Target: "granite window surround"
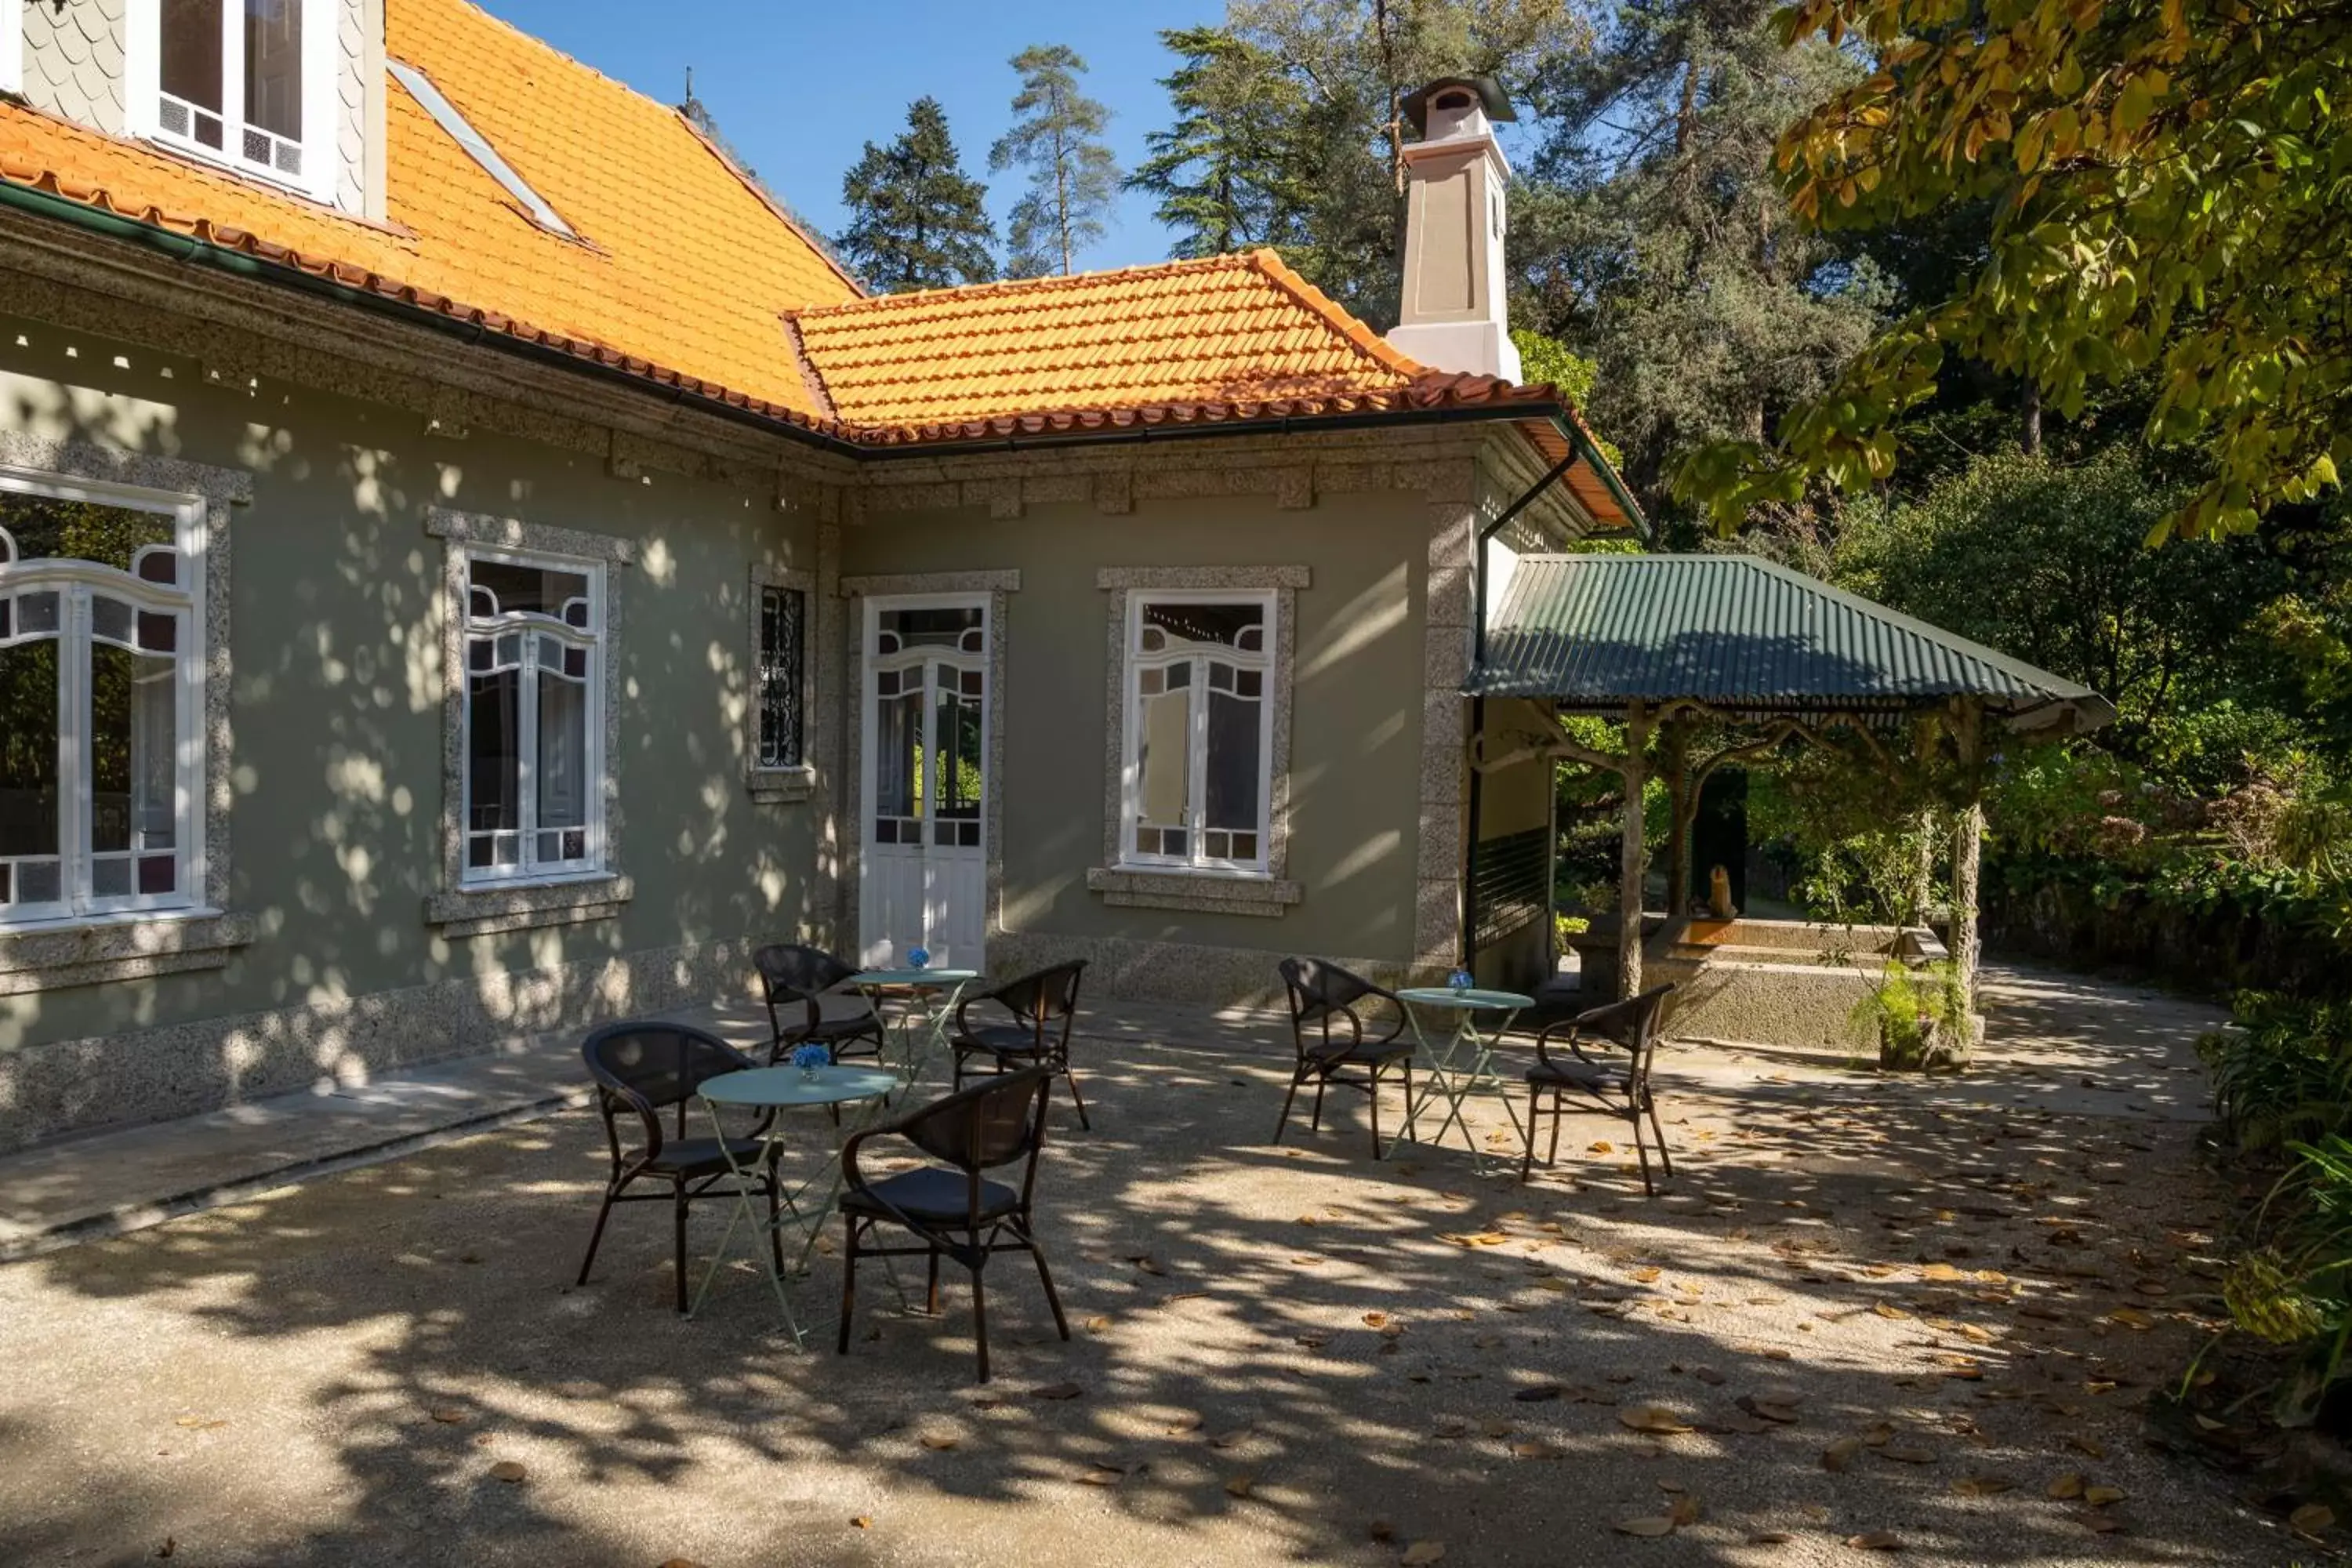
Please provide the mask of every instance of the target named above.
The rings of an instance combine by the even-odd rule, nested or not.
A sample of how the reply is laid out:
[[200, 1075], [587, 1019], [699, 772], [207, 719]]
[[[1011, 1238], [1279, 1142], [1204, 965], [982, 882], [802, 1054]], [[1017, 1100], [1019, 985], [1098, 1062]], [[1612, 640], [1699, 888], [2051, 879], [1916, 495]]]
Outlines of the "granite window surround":
[[[1311, 573], [1306, 565], [1112, 568], [1098, 569], [1096, 586], [1108, 595], [1107, 620], [1104, 864], [1087, 870], [1087, 884], [1108, 906], [1179, 910], [1192, 912], [1278, 917], [1303, 900], [1303, 887], [1286, 877], [1289, 830], [1289, 763], [1297, 592], [1310, 585]], [[1195, 592], [1273, 591], [1276, 621], [1268, 684], [1272, 707], [1268, 776], [1267, 842], [1265, 874], [1125, 864], [1122, 857], [1129, 610], [1133, 594]]]
[[[1004, 930], [1002, 920], [1003, 881], [1003, 826], [1004, 753], [1003, 708], [1010, 600], [1022, 587], [1019, 569], [984, 569], [928, 573], [841, 575], [833, 591], [841, 600], [938, 594], [985, 595], [988, 604], [987, 749], [983, 763], [983, 942], [995, 940]], [[847, 784], [845, 816], [852, 826], [844, 841], [842, 942], [845, 947], [861, 946], [865, 789], [863, 752], [866, 670], [863, 632], [855, 637], [856, 651], [847, 663], [846, 752], [842, 774]]]
[[[814, 794], [817, 772], [812, 760], [820, 687], [816, 668], [820, 641], [816, 629], [817, 584], [814, 573], [766, 566], [755, 562], [750, 566], [747, 595], [748, 662], [751, 679], [746, 705], [744, 742], [747, 791], [752, 800], [765, 804], [806, 803]], [[763, 653], [761, 639], [764, 590], [784, 589], [803, 595], [800, 683], [801, 692], [802, 761], [798, 764], [776, 769], [761, 766], [761, 706], [758, 681]]]
[[[625, 626], [618, 569], [636, 563], [636, 543], [625, 538], [436, 506], [426, 510], [425, 531], [445, 542], [441, 656], [444, 678], [445, 727], [442, 824], [442, 889], [424, 900], [424, 919], [446, 940], [612, 919], [634, 895], [634, 882], [621, 871], [622, 810], [611, 762], [619, 754], [618, 721], [622, 705], [620, 649]], [[604, 775], [597, 783], [602, 792], [604, 862], [598, 872], [470, 887], [463, 885], [467, 563], [468, 548], [518, 552], [604, 563], [601, 647]]]
[[0, 466], [24, 475], [133, 488], [161, 499], [200, 501], [204, 524], [194, 563], [201, 644], [199, 855], [191, 866], [190, 886], [198, 902], [186, 910], [96, 914], [26, 925], [0, 932], [0, 996], [223, 967], [258, 934], [253, 916], [229, 910], [231, 773], [230, 667], [231, 509], [252, 503], [251, 473], [17, 431], [0, 430]]

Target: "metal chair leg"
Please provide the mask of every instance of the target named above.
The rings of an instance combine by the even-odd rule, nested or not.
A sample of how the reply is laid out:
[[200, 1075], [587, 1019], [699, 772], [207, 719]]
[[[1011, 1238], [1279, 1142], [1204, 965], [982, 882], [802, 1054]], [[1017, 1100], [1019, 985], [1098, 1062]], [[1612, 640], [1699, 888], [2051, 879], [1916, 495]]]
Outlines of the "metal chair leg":
[[1656, 1115], [1654, 1101], [1649, 1101], [1646, 1107], [1658, 1146], [1664, 1173], [1670, 1178], [1674, 1173], [1670, 1151], [1661, 1125]]
[[593, 1263], [601, 1244], [601, 1238], [619, 1190], [618, 1184], [608, 1184], [575, 1284], [584, 1287], [588, 1282]]
[[1310, 1123], [1310, 1131], [1319, 1132], [1319, 1119], [1325, 1092], [1328, 1083], [1328, 1075], [1318, 1073], [1317, 1079], [1317, 1091]]
[[682, 1316], [688, 1312], [687, 1280], [687, 1225], [688, 1200], [685, 1181], [681, 1176], [674, 1185], [674, 1272], [677, 1311]]
[[939, 1273], [940, 1252], [935, 1244], [929, 1250], [928, 1264], [927, 1314], [936, 1317], [940, 1311], [939, 1301]]
[[1303, 1081], [1306, 1075], [1303, 1068], [1295, 1070], [1272, 1141], [1278, 1145], [1286, 1128], [1287, 1119], [1292, 1110], [1299, 1084]]
[[1372, 1068], [1366, 1085], [1370, 1105], [1370, 1146], [1372, 1158], [1377, 1161], [1381, 1157], [1378, 1119], [1380, 1074], [1380, 1067], [1376, 1062]]
[[1024, 1230], [1023, 1234], [1037, 1268], [1045, 1292], [1062, 1340], [1067, 1342], [1071, 1337], [1066, 1320], [1041, 1247]]
[[1559, 1158], [1559, 1144], [1565, 1114], [1565, 1108], [1559, 1092], [1556, 1088], [1553, 1093], [1550, 1113], [1552, 1119], [1549, 1154], [1549, 1163], [1556, 1167]]
[[843, 1289], [836, 1353], [845, 1355], [848, 1352], [853, 1316], [856, 1273], [859, 1254], [859, 1227], [856, 1216], [845, 1215], [846, 1235], [843, 1268]]
[[1633, 1135], [1645, 1195], [1654, 1196], [1654, 1188], [1650, 1173], [1646, 1149], [1643, 1141], [1641, 1116], [1638, 1110], [1628, 1118], [1633, 1131]]
[[1062, 1068], [1062, 1073], [1069, 1088], [1073, 1100], [1081, 1120], [1082, 1128], [1090, 1131], [1091, 1126], [1086, 1106], [1074, 1073], [1066, 1061]]
[[1521, 1180], [1523, 1184], [1530, 1180], [1541, 1091], [1540, 1086], [1531, 1086], [1528, 1117], [1526, 1131], [1525, 1148]]
[[982, 1254], [971, 1268], [971, 1282], [978, 1362], [978, 1381], [984, 1384], [990, 1381], [989, 1355], [985, 1310], [983, 1277], [985, 1256]]

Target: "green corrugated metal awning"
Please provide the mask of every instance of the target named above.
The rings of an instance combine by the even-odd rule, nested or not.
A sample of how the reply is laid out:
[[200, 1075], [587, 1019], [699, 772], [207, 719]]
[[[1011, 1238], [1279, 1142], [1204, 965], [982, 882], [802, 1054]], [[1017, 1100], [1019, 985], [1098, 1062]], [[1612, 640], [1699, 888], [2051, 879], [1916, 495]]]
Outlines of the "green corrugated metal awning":
[[2019, 729], [2077, 733], [2112, 721], [2116, 712], [2109, 701], [2084, 687], [1770, 562], [1745, 554], [1534, 555], [1518, 560], [1488, 628], [1485, 657], [1464, 687], [1467, 694], [1553, 699], [1566, 710], [1615, 713], [1633, 704], [1689, 700], [1748, 715], [1841, 710], [1895, 714], [1972, 697]]

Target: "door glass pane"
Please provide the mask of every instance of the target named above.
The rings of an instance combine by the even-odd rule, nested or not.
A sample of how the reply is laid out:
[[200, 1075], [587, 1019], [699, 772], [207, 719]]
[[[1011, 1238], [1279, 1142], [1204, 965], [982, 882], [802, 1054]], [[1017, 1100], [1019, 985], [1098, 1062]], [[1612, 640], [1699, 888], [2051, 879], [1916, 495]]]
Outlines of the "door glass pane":
[[915, 689], [877, 699], [876, 809], [878, 840], [898, 843], [897, 823], [917, 817], [922, 792], [922, 694], [919, 680], [906, 682]]
[[0, 647], [0, 905], [47, 902], [59, 898], [58, 648], [57, 641], [46, 639]]
[[174, 660], [101, 643], [91, 646], [89, 726], [90, 793], [89, 848], [99, 859], [93, 864], [93, 891], [102, 898], [131, 892], [131, 854], [174, 847], [177, 689]]
[[541, 637], [538, 652], [538, 741], [535, 774], [539, 841], [533, 857], [541, 862], [580, 859], [586, 856], [587, 773], [587, 682], [563, 674], [565, 646], [554, 637]]
[[173, 518], [160, 512], [0, 490], [0, 526], [13, 538], [16, 559], [68, 558], [91, 561], [129, 572], [138, 552], [152, 546], [171, 546], [175, 539]]
[[510, 867], [520, 864], [520, 669], [509, 666], [468, 675], [467, 748], [467, 866], [471, 868]]
[[[223, 0], [161, 0], [160, 86], [165, 93], [217, 115], [223, 106]], [[214, 119], [211, 137], [197, 137], [215, 146], [220, 145], [218, 121]]]
[[961, 647], [967, 633], [976, 633], [981, 626], [982, 612], [978, 606], [956, 608], [929, 607], [884, 611], [877, 617], [877, 652], [887, 653], [922, 646]]
[[1262, 604], [1197, 604], [1147, 603], [1140, 613], [1139, 650], [1155, 653], [1180, 645], [1257, 648], [1262, 647], [1265, 606]]
[[939, 693], [935, 708], [935, 735], [940, 763], [931, 781], [932, 816], [936, 819], [933, 842], [941, 845], [977, 845], [982, 800], [982, 702], [977, 696], [965, 697], [957, 690], [956, 670], [942, 668], [938, 673]]
[[1138, 819], [1137, 846], [1139, 852], [1149, 854], [1185, 854], [1183, 831], [1190, 795], [1190, 759], [1192, 708], [1189, 665], [1139, 671]]
[[584, 574], [476, 558], [468, 562], [468, 616], [477, 620], [499, 615], [531, 613], [585, 628], [589, 578]]
[[1261, 802], [1261, 702], [1214, 689], [1209, 698], [1206, 773], [1206, 826], [1212, 829], [1255, 830], [1258, 823]]
[[244, 116], [247, 123], [289, 139], [299, 140], [301, 132], [300, 0], [245, 0], [246, 96]]

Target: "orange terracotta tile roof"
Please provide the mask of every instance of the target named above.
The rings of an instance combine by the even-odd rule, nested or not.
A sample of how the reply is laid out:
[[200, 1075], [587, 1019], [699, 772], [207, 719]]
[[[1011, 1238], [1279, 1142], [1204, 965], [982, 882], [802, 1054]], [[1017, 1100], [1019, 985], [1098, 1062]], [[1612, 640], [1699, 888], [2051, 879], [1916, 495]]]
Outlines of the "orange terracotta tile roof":
[[1397, 392], [1427, 374], [1323, 296], [1267, 249], [1193, 261], [872, 298], [795, 313], [803, 346], [839, 418], [853, 425], [919, 428], [953, 425], [1023, 412], [1131, 408], [1165, 405], [1322, 398]]
[[181, 157], [0, 102], [0, 177], [450, 313], [487, 319], [497, 330], [611, 362], [635, 361], [737, 395], [731, 400], [812, 416], [816, 412], [781, 323], [782, 311], [856, 299], [857, 289], [761, 198], [678, 112], [638, 94], [460, 0], [387, 0], [387, 54], [419, 68], [586, 243], [542, 231], [394, 80], [387, 79], [387, 226], [377, 226]]
[[[1546, 417], [1567, 408], [1555, 390], [1430, 371], [1400, 353], [1267, 251], [1098, 273], [867, 299], [686, 119], [460, 0], [386, 0], [387, 54], [422, 72], [580, 237], [542, 230], [394, 79], [387, 78], [387, 223], [373, 224], [135, 141], [114, 137], [0, 100], [0, 179], [578, 357], [876, 451], [962, 440], [1455, 409], [1528, 416], [1522, 427], [1556, 462], [1567, 445]], [[1580, 464], [1569, 479], [1597, 516], [1623, 516], [1594, 474]]]

